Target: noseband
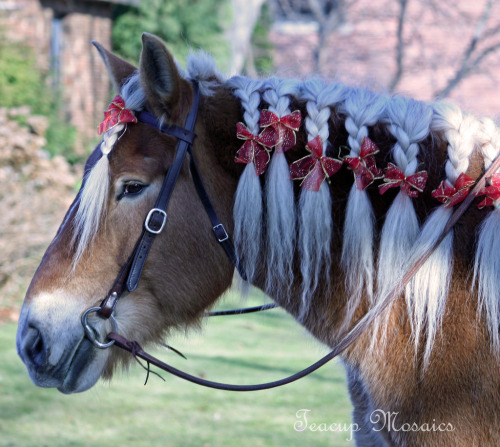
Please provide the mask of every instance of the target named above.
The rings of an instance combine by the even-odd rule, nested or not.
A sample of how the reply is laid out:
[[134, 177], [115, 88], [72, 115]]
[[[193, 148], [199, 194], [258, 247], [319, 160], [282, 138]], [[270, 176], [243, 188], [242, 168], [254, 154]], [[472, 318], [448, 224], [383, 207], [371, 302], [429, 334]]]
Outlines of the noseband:
[[[234, 385], [209, 381], [186, 373], [164, 363], [142, 350], [138, 343], [127, 339], [117, 333], [117, 324], [112, 314], [120, 297], [125, 293], [134, 291], [137, 287], [148, 255], [155, 238], [164, 229], [167, 219], [166, 210], [187, 154], [190, 156], [190, 170], [197, 193], [210, 219], [216, 240], [224, 249], [228, 257], [245, 281], [247, 278], [236, 256], [234, 246], [226, 230], [218, 218], [205, 189], [195, 162], [191, 146], [196, 136], [194, 132], [199, 103], [199, 85], [193, 81], [193, 102], [184, 127], [173, 125], [159, 125], [157, 119], [150, 113], [144, 110], [136, 114], [138, 121], [156, 128], [161, 132], [179, 139], [174, 160], [167, 173], [154, 207], [147, 214], [141, 235], [127, 261], [120, 271], [106, 297], [99, 306], [88, 309], [82, 316], [82, 322], [86, 335], [97, 347], [103, 349], [115, 345], [132, 353], [136, 359], [141, 358], [147, 362], [181, 378], [206, 387], [234, 391], [253, 391], [273, 388], [293, 382], [313, 372], [343, 352], [357, 340], [367, 329], [403, 292], [405, 287], [468, 208], [481, 188], [485, 186], [487, 179], [500, 168], [500, 157], [496, 158], [488, 169], [478, 180], [470, 193], [451, 216], [439, 239], [405, 274], [390, 293], [385, 296], [378, 305], [369, 310], [364, 316], [340, 341], [331, 352], [309, 367], [291, 376], [272, 382], [253, 385]], [[103, 343], [96, 339], [95, 332], [87, 322], [87, 316], [94, 311], [100, 318], [111, 319], [112, 331], [108, 336], [109, 342]], [[273, 304], [253, 308], [209, 313], [208, 316], [241, 314], [277, 307]]]

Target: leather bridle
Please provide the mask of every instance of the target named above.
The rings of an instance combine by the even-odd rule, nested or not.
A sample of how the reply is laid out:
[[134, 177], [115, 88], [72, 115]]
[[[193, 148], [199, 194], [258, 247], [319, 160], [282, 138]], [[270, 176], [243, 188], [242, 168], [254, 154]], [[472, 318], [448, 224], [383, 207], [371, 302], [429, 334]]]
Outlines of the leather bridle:
[[196, 164], [192, 150], [192, 145], [196, 136], [194, 129], [196, 122], [199, 104], [199, 88], [197, 82], [192, 81], [193, 99], [191, 108], [186, 118], [184, 127], [168, 124], [161, 125], [154, 115], [145, 110], [136, 113], [137, 121], [153, 127], [163, 133], [174, 137], [178, 140], [173, 163], [167, 172], [154, 206], [147, 214], [142, 231], [127, 261], [121, 268], [111, 288], [99, 306], [88, 309], [82, 316], [82, 322], [87, 336], [98, 348], [106, 348], [112, 345], [113, 341], [105, 343], [100, 342], [95, 336], [95, 332], [89, 324], [87, 320], [90, 313], [96, 312], [100, 318], [110, 319], [115, 331], [117, 326], [113, 313], [119, 299], [125, 294], [133, 291], [137, 288], [147, 257], [155, 239], [164, 230], [167, 220], [167, 210], [171, 197], [187, 155], [191, 158], [189, 165], [192, 178], [198, 195], [210, 220], [216, 240], [221, 245], [229, 259], [236, 268], [242, 278], [246, 280], [246, 275], [236, 256], [234, 245], [225, 228], [219, 219], [205, 189]]
[[193, 81], [193, 101], [191, 109], [186, 119], [184, 127], [173, 125], [160, 125], [157, 119], [149, 112], [144, 110], [136, 113], [137, 121], [151, 126], [163, 133], [172, 136], [178, 139], [174, 160], [166, 175], [154, 206], [148, 213], [144, 223], [142, 232], [130, 256], [125, 264], [121, 269], [105, 300], [101, 303], [98, 315], [105, 318], [109, 318], [113, 311], [120, 296], [125, 292], [132, 292], [137, 288], [148, 254], [155, 239], [163, 230], [167, 221], [167, 208], [184, 162], [189, 153], [190, 159], [190, 170], [197, 193], [210, 219], [216, 240], [221, 244], [230, 260], [245, 280], [246, 276], [236, 258], [234, 246], [224, 226], [218, 218], [202, 182], [192, 151], [192, 145], [196, 136], [194, 128], [196, 122], [199, 103], [199, 88], [197, 83]]
[[[157, 235], [164, 229], [167, 219], [166, 211], [174, 188], [187, 154], [190, 156], [190, 171], [199, 197], [210, 219], [216, 239], [223, 247], [229, 259], [233, 263], [243, 279], [247, 279], [244, 271], [238, 261], [233, 244], [227, 232], [217, 216], [204, 187], [193, 156], [192, 145], [195, 138], [194, 130], [199, 103], [199, 91], [197, 83], [193, 81], [193, 102], [183, 128], [175, 125], [159, 125], [157, 119], [148, 111], [137, 112], [138, 121], [157, 128], [160, 132], [176, 137], [178, 141], [174, 162], [167, 172], [155, 205], [147, 215], [142, 232], [129, 258], [120, 271], [106, 297], [99, 306], [88, 309], [82, 316], [82, 321], [87, 337], [99, 348], [106, 348], [113, 345], [131, 352], [136, 359], [141, 358], [149, 364], [152, 364], [178, 377], [209, 388], [234, 391], [253, 391], [273, 388], [293, 382], [313, 372], [340, 354], [353, 344], [367, 329], [403, 292], [406, 285], [438, 246], [471, 204], [477, 194], [486, 184], [486, 180], [500, 168], [500, 157], [496, 158], [484, 174], [480, 177], [467, 197], [453, 212], [439, 239], [407, 271], [394, 288], [353, 327], [328, 354], [309, 367], [293, 375], [277, 381], [253, 385], [235, 385], [208, 381], [181, 371], [161, 361], [142, 350], [137, 342], [128, 340], [117, 333], [117, 325], [112, 314], [120, 297], [136, 289], [145, 263], [151, 247]], [[87, 316], [94, 311], [99, 317], [111, 320], [113, 330], [108, 336], [109, 342], [103, 343], [96, 339], [95, 332], [87, 321]], [[216, 312], [209, 312], [207, 316], [241, 314], [278, 307], [274, 304], [250, 308]]]

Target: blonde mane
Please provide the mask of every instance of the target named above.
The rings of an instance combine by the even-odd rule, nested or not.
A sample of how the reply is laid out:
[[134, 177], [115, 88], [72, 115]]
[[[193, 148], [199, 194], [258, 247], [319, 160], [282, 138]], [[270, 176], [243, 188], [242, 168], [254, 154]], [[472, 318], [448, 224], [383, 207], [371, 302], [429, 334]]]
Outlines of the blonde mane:
[[[238, 76], [237, 81], [230, 80], [227, 84], [240, 99], [248, 86], [252, 86], [253, 99], [242, 104], [246, 117], [257, 116], [260, 109], [272, 108], [286, 97], [285, 105], [293, 101], [305, 104], [307, 114], [304, 119], [308, 140], [319, 134], [328, 142], [328, 125], [334, 110], [346, 116], [345, 126], [352, 156], [358, 156], [363, 138], [368, 135], [368, 127], [383, 125], [397, 140], [387, 160], [399, 167], [407, 176], [418, 171], [420, 145], [432, 132], [447, 142], [446, 181], [453, 186], [458, 177], [467, 170], [472, 155], [476, 150], [480, 155], [483, 144], [489, 150], [490, 158], [499, 151], [498, 128], [490, 121], [483, 122], [447, 103], [425, 103], [400, 97], [394, 98], [369, 92], [363, 89], [334, 85], [327, 86], [317, 80], [272, 80], [259, 85]], [[282, 240], [283, 233], [279, 213], [269, 208], [282, 200], [278, 188], [268, 189], [267, 182], [289, 182], [288, 173], [280, 180], [272, 179], [273, 168], [263, 174], [266, 195], [263, 209], [253, 207], [261, 198], [249, 201], [258, 192], [250, 192], [250, 188], [260, 188], [260, 184], [254, 181], [252, 186], [242, 175], [235, 201], [234, 213], [235, 227], [245, 229], [235, 232], [236, 246], [241, 249], [240, 256], [249, 272], [255, 272], [260, 258], [268, 261], [267, 292], [283, 299], [291, 282], [288, 262], [283, 255], [299, 257], [302, 282], [302, 306], [299, 319], [308, 314], [320, 277], [323, 284], [330, 284], [330, 243], [333, 231], [331, 198], [325, 183], [318, 192], [302, 190], [299, 199], [294, 202], [289, 216], [296, 216], [296, 221], [287, 223], [292, 228], [297, 225], [297, 241], [292, 251]], [[396, 196], [381, 231], [381, 243], [377, 251], [379, 258], [375, 259], [375, 237], [372, 206], [367, 194], [353, 186], [348, 199], [343, 234], [342, 264], [348, 298], [344, 327], [349, 326], [363, 295], [375, 307], [417, 258], [440, 236], [451, 210], [438, 205], [420, 228], [410, 197]], [[453, 236], [451, 232], [407, 288], [405, 295], [416, 352], [422, 340], [426, 340], [424, 350], [424, 367], [428, 366], [430, 356], [446, 310], [453, 265]], [[500, 222], [500, 213], [495, 209], [480, 230], [474, 277], [480, 296], [478, 311], [484, 314], [491, 333], [494, 349], [500, 356], [498, 294], [500, 270], [491, 271], [480, 265], [498, 265], [491, 260], [496, 256], [490, 248], [500, 246], [500, 237], [495, 234], [496, 226], [493, 221]], [[248, 256], [248, 247], [257, 248], [256, 240], [261, 241], [256, 235], [265, 224], [267, 237], [252, 256]], [[371, 291], [375, 277], [377, 281], [377, 290]], [[277, 197], [269, 197], [271, 190]]]

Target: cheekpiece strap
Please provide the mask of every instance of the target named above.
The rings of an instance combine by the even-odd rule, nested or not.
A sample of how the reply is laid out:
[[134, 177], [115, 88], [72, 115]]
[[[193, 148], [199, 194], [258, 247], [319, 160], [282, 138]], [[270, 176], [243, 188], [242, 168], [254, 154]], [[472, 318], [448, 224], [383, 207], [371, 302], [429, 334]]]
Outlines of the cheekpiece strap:
[[132, 292], [137, 288], [148, 254], [156, 237], [163, 229], [167, 220], [167, 209], [171, 196], [187, 154], [191, 155], [191, 171], [197, 192], [212, 223], [214, 233], [217, 240], [224, 249], [228, 257], [235, 266], [242, 277], [246, 280], [246, 275], [238, 261], [233, 244], [225, 229], [218, 219], [205, 190], [194, 161], [190, 148], [195, 138], [194, 127], [196, 122], [199, 103], [199, 86], [194, 80], [192, 84], [194, 93], [191, 109], [186, 119], [184, 128], [176, 125], [162, 125], [156, 117], [146, 110], [136, 114], [138, 121], [151, 126], [164, 133], [179, 139], [174, 160], [166, 175], [155, 205], [146, 218], [142, 232], [128, 260], [121, 270], [112, 287], [101, 304], [101, 310], [97, 313], [104, 318], [109, 318], [121, 295], [127, 291]]

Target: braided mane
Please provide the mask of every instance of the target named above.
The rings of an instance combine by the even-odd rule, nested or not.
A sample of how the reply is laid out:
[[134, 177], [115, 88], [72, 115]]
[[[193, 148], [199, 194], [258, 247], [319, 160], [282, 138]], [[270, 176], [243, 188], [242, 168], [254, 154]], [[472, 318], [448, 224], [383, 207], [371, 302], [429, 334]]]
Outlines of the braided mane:
[[[316, 79], [303, 81], [276, 79], [260, 82], [239, 77], [225, 83], [241, 101], [246, 122], [257, 136], [260, 130], [256, 124], [261, 110], [271, 109], [282, 115], [291, 112], [290, 104], [302, 104], [304, 109], [303, 126], [307, 142], [318, 136], [325, 142], [324, 155], [337, 156], [339, 148], [332, 147], [330, 131], [334, 117], [343, 116], [349, 157], [359, 158], [364, 138], [369, 136], [374, 128], [384, 128], [392, 146], [385, 158], [406, 176], [419, 175], [432, 167], [424, 165], [426, 156], [422, 155], [422, 144], [434, 140], [444, 141], [447, 146], [447, 157], [444, 167], [446, 185], [453, 187], [461, 175], [467, 171], [473, 152], [486, 151], [485, 166], [500, 150], [499, 131], [492, 121], [481, 121], [450, 104], [444, 103], [425, 103], [402, 97], [391, 97], [339, 84], [327, 85]], [[258, 262], [267, 261], [267, 292], [285, 299], [292, 275], [290, 260], [295, 252], [298, 256], [302, 281], [302, 306], [299, 317], [308, 314], [320, 281], [331, 285], [331, 240], [337, 229], [332, 218], [332, 195], [327, 182], [323, 182], [317, 192], [301, 188], [298, 198], [292, 199], [293, 187], [282, 154], [275, 153], [271, 157], [269, 168], [264, 174], [264, 195], [254, 168], [248, 163], [239, 183], [234, 206], [235, 237], [245, 269], [254, 275]], [[412, 198], [400, 190], [388, 210], [379, 237], [376, 233], [371, 190], [375, 185], [360, 190], [354, 181], [347, 201], [343, 227], [341, 267], [346, 278], [347, 306], [344, 325], [351, 324], [355, 312], [365, 297], [371, 306], [385, 296], [404, 273], [440, 235], [452, 211], [452, 207], [437, 206], [424, 222], [419, 222]], [[408, 286], [405, 295], [416, 350], [424, 339], [424, 367], [428, 364], [433, 345], [445, 314], [453, 265], [453, 234], [450, 233]], [[500, 224], [500, 211], [494, 210], [480, 228], [473, 278], [480, 293], [479, 312], [485, 312], [495, 351], [500, 353], [500, 343], [497, 329], [500, 319], [498, 306], [500, 266], [492, 271], [481, 266], [498, 264], [497, 256], [500, 238], [496, 230]], [[265, 226], [266, 241], [258, 235]]]

